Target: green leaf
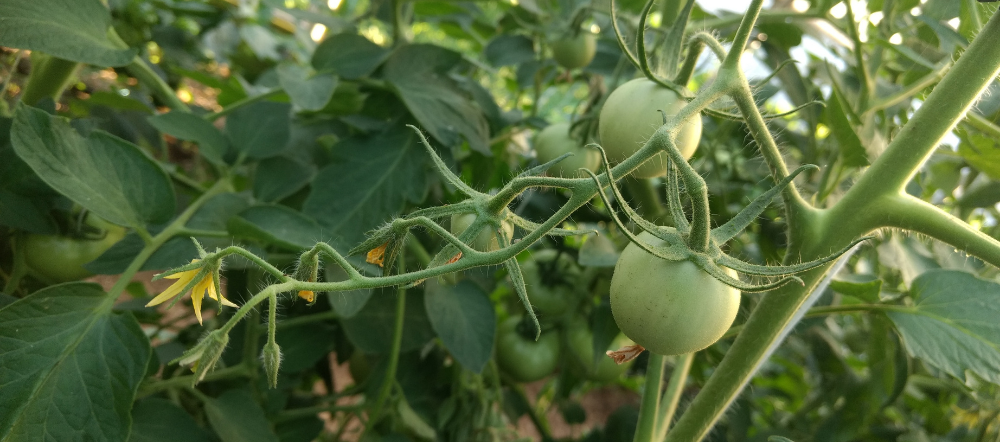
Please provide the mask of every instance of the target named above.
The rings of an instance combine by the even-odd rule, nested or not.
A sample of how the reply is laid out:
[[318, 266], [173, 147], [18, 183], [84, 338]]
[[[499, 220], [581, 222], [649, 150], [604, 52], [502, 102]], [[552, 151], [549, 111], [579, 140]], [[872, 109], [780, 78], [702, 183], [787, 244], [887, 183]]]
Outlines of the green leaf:
[[[361, 311], [351, 318], [340, 321], [351, 342], [366, 354], [381, 354], [390, 352], [394, 328], [397, 297], [395, 288], [378, 289]], [[403, 339], [400, 351], [405, 352], [422, 348], [429, 340], [434, 338], [434, 332], [425, 313], [423, 294], [415, 290], [407, 294], [404, 317]]]
[[196, 442], [209, 442], [213, 440], [210, 433], [200, 427], [189, 414], [168, 400], [157, 398], [147, 398], [135, 403], [132, 409], [133, 426], [128, 442], [171, 442], [175, 441]]
[[233, 146], [239, 151], [252, 158], [264, 158], [276, 155], [285, 149], [290, 136], [290, 105], [285, 103], [267, 102], [258, 102], [237, 109], [227, 117], [225, 131]]
[[974, 167], [987, 175], [994, 180], [1000, 180], [1000, 142], [993, 137], [974, 130], [969, 130], [959, 129], [957, 133], [961, 140], [958, 152], [964, 159]]
[[0, 390], [0, 440], [58, 440], [63, 441], [126, 440], [131, 424], [130, 412], [137, 387], [144, 376], [151, 351], [148, 340], [133, 317], [128, 314], [112, 314], [113, 300], [99, 285], [90, 283], [67, 283], [42, 289], [0, 310]]
[[428, 318], [435, 331], [454, 358], [467, 369], [476, 373], [480, 373], [492, 355], [496, 323], [496, 317], [494, 309], [487, 294], [476, 284], [468, 280], [459, 281], [455, 286], [440, 282], [437, 278], [431, 278], [426, 283], [424, 302]]
[[825, 113], [827, 120], [840, 147], [840, 157], [846, 167], [863, 167], [869, 165], [866, 151], [849, 118], [847, 109], [849, 109], [847, 102], [838, 89], [834, 90], [827, 102]]
[[458, 146], [463, 136], [472, 149], [489, 156], [493, 154], [489, 149], [489, 128], [480, 108], [469, 99], [448, 76], [448, 72], [462, 60], [461, 54], [436, 46], [427, 44], [413, 44], [398, 48], [387, 61], [384, 68], [384, 76], [422, 127], [447, 146]]
[[517, 64], [534, 59], [535, 56], [533, 40], [526, 36], [520, 35], [501, 34], [492, 39], [484, 49], [484, 55], [487, 61], [492, 65], [497, 67]]
[[302, 250], [312, 247], [316, 242], [325, 240], [321, 233], [322, 229], [316, 222], [299, 212], [285, 206], [275, 205], [259, 205], [244, 210], [237, 216], [229, 220], [228, 229], [234, 236], [253, 239], [269, 244], [277, 245], [290, 250]]
[[44, 181], [57, 191], [106, 220], [119, 225], [138, 227], [167, 221], [174, 215], [175, 205], [174, 191], [167, 174], [137, 146], [101, 131], [93, 131], [85, 138], [75, 131], [65, 119], [49, 115], [43, 111], [22, 105], [18, 105], [12, 130], [12, 143], [16, 152]]
[[67, 2], [62, 0], [0, 0], [0, 46], [38, 51], [67, 60], [101, 66], [123, 66], [131, 62], [137, 51], [129, 48], [110, 27], [111, 15], [105, 6], [98, 0], [76, 0]]
[[[337, 313], [340, 318], [350, 318], [357, 314], [366, 304], [373, 294], [373, 289], [357, 289], [355, 290], [329, 292], [327, 298], [330, 305]], [[346, 280], [348, 276], [346, 271], [339, 266], [332, 262], [327, 262], [325, 270], [325, 281], [332, 282]]]
[[939, 264], [934, 261], [926, 247], [916, 239], [910, 236], [894, 234], [890, 239], [877, 246], [878, 257], [882, 265], [899, 271], [905, 284], [910, 285], [915, 278], [929, 270], [939, 268]]
[[913, 306], [886, 312], [902, 336], [907, 350], [911, 355], [959, 379], [965, 379], [967, 370], [995, 384], [1000, 384], [1000, 320], [1000, 302], [1000, 286], [995, 282], [984, 280], [964, 272], [949, 270], [931, 270], [920, 275], [912, 284], [911, 294], [915, 302]]
[[288, 157], [280, 156], [266, 159], [259, 162], [254, 176], [253, 193], [256, 198], [263, 202], [277, 202], [297, 192], [311, 181], [316, 175], [316, 168], [311, 164], [306, 164]]
[[331, 70], [343, 78], [354, 79], [369, 75], [379, 65], [384, 61], [390, 52], [361, 36], [353, 33], [343, 33], [327, 37], [316, 49], [311, 60], [312, 66], [318, 71]]
[[613, 316], [610, 303], [610, 298], [604, 296], [601, 303], [595, 307], [591, 317], [590, 326], [593, 333], [592, 347], [593, 349], [593, 359], [591, 363], [596, 367], [603, 358], [607, 357], [606, 352], [621, 332]]
[[396, 408], [402, 424], [415, 435], [420, 438], [426, 440], [436, 440], [436, 431], [428, 424], [412, 409], [404, 396], [397, 403]]
[[291, 98], [293, 104], [302, 109], [310, 111], [317, 111], [323, 109], [332, 97], [337, 84], [337, 77], [329, 73], [318, 74], [306, 68], [292, 64], [282, 64], [277, 67], [278, 80], [281, 86]]
[[225, 392], [217, 398], [210, 398], [203, 403], [208, 419], [216, 433], [223, 442], [279, 442], [264, 412], [248, 391], [240, 389], [233, 389]]
[[324, 232], [334, 237], [336, 244], [347, 249], [363, 240], [366, 232], [389, 220], [391, 216], [402, 210], [406, 202], [416, 203], [422, 201], [427, 190], [427, 152], [418, 144], [417, 135], [407, 128], [395, 128], [387, 132], [368, 137], [347, 139], [334, 146], [334, 151], [340, 155], [340, 159], [322, 169], [312, 183], [312, 189], [303, 206], [304, 213], [315, 218], [325, 228]]
[[225, 136], [208, 121], [191, 113], [180, 111], [172, 111], [167, 113], [148, 118], [149, 123], [162, 133], [184, 140], [195, 142], [199, 147], [199, 153], [207, 160], [214, 164], [223, 164], [223, 157], [229, 146]]
[[276, 333], [276, 340], [281, 350], [282, 355], [281, 372], [286, 373], [296, 373], [313, 367], [316, 362], [335, 350], [336, 336], [333, 326], [321, 323], [310, 323], [296, 326], [291, 328], [281, 329]]

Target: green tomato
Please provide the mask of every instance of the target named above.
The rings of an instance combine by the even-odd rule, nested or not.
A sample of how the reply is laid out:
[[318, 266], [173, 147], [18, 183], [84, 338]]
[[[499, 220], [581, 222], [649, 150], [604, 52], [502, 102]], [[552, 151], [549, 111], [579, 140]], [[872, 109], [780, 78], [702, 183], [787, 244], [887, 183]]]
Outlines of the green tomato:
[[[600, 142], [607, 154], [610, 162], [615, 163], [623, 161], [639, 150], [658, 128], [662, 126], [662, 116], [658, 110], [663, 110], [669, 117], [676, 114], [687, 104], [676, 93], [660, 86], [645, 78], [640, 78], [628, 82], [614, 90], [609, 96], [601, 111], [599, 125]], [[684, 158], [689, 159], [696, 150], [701, 136], [702, 126], [700, 116], [696, 115], [683, 124], [676, 138], [677, 146]], [[632, 175], [641, 178], [649, 178], [666, 174], [667, 156], [662, 151], [638, 168]]]
[[[616, 322], [623, 333], [638, 344], [655, 353], [663, 355], [684, 354], [704, 349], [721, 338], [733, 323], [739, 308], [740, 291], [719, 281], [689, 261], [667, 261], [649, 254], [631, 242], [624, 250], [615, 267], [610, 290], [612, 311]], [[662, 246], [665, 242], [644, 231], [638, 238], [653, 246]], [[727, 269], [730, 276], [738, 277], [735, 271]]]
[[[497, 250], [500, 248], [499, 242], [492, 228], [485, 227], [477, 236], [472, 243], [472, 247], [476, 250], [485, 252]], [[451, 217], [451, 233], [457, 236], [466, 230], [476, 219], [476, 214], [458, 214]], [[501, 223], [504, 233], [509, 241], [513, 236], [513, 224], [505, 221]]]
[[497, 330], [496, 357], [499, 368], [515, 380], [519, 382], [531, 382], [539, 380], [551, 374], [557, 366], [560, 354], [560, 347], [557, 333], [542, 333], [537, 342], [519, 332], [518, 327], [522, 320], [521, 316], [514, 316], [500, 323]]
[[545, 163], [551, 161], [568, 152], [574, 154], [552, 166], [549, 170], [550, 175], [570, 178], [587, 177], [588, 175], [579, 169], [583, 168], [588, 169], [596, 173], [601, 164], [600, 154], [597, 150], [581, 146], [570, 136], [570, 123], [556, 123], [549, 126], [539, 132], [535, 139], [534, 146], [539, 163]]
[[529, 260], [525, 261], [521, 266], [522, 273], [530, 302], [535, 310], [544, 316], [561, 314], [571, 308], [580, 297], [577, 291], [576, 283], [581, 276], [580, 270], [571, 257], [565, 254], [559, 254], [557, 250], [547, 249], [534, 253]]
[[[603, 356], [595, 366], [593, 362], [593, 335], [585, 321], [574, 321], [568, 328], [566, 332], [567, 343], [571, 354], [571, 367], [587, 379], [601, 383], [609, 382], [623, 375], [631, 363], [618, 364], [609, 357]], [[606, 350], [616, 350], [634, 343], [622, 334], [618, 334]]]
[[558, 64], [568, 69], [572, 69], [584, 67], [590, 64], [596, 53], [596, 38], [595, 34], [585, 31], [581, 31], [574, 37], [567, 37], [551, 42], [553, 57]]
[[33, 272], [45, 279], [55, 282], [65, 282], [78, 280], [93, 275], [82, 266], [97, 258], [125, 236], [126, 231], [123, 227], [112, 224], [90, 213], [85, 221], [91, 231], [79, 238], [55, 235], [30, 234], [25, 238], [24, 249], [26, 263]]

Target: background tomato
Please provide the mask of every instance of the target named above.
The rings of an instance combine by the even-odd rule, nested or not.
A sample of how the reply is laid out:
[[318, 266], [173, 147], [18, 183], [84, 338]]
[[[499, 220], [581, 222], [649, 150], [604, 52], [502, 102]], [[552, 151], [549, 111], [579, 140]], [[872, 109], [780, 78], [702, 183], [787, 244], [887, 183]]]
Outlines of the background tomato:
[[[625, 335], [652, 352], [664, 355], [683, 354], [703, 349], [720, 339], [733, 323], [739, 308], [740, 291], [722, 283], [689, 261], [672, 262], [655, 257], [631, 243], [624, 250], [615, 267], [611, 288], [611, 307], [616, 323]], [[663, 245], [663, 241], [644, 231], [638, 238], [654, 246]], [[729, 270], [730, 276], [738, 277], [735, 271]]]
[[601, 161], [599, 152], [595, 149], [582, 146], [570, 134], [570, 123], [556, 123], [549, 126], [539, 132], [535, 139], [534, 146], [539, 164], [551, 161], [568, 152], [573, 155], [557, 163], [548, 170], [550, 175], [569, 178], [584, 177], [589, 176], [578, 169], [585, 168], [597, 173], [600, 167]]
[[125, 228], [110, 223], [92, 214], [88, 214], [78, 234], [73, 236], [30, 234], [25, 237], [23, 248], [27, 265], [36, 275], [53, 282], [65, 282], [78, 280], [93, 275], [82, 266], [97, 258], [125, 236]]
[[547, 316], [560, 315], [575, 306], [577, 300], [583, 297], [576, 292], [583, 289], [578, 283], [581, 276], [579, 267], [569, 255], [550, 249], [546, 249], [534, 253], [531, 258], [522, 264], [522, 272], [531, 304], [540, 315]]
[[[480, 251], [494, 251], [500, 248], [499, 242], [492, 228], [487, 227], [479, 233], [472, 243], [473, 248]], [[453, 215], [451, 219], [451, 233], [457, 236], [466, 230], [476, 219], [476, 214], [461, 214], [457, 215]], [[509, 240], [513, 235], [513, 224], [504, 221], [501, 225], [505, 234]]]
[[[589, 380], [600, 382], [609, 382], [623, 375], [629, 368], [631, 362], [619, 365], [609, 357], [602, 355], [597, 364], [593, 363], [594, 352], [593, 345], [593, 334], [585, 320], [577, 320], [570, 324], [566, 331], [566, 336], [568, 348], [572, 357], [570, 358], [571, 366]], [[623, 334], [618, 334], [606, 350], [615, 350], [634, 343]]]
[[568, 69], [580, 68], [588, 65], [593, 59], [596, 53], [596, 36], [592, 33], [585, 31], [581, 31], [575, 36], [568, 37], [551, 42], [553, 57], [558, 64]]
[[[620, 86], [610, 94], [600, 113], [599, 132], [601, 146], [606, 150], [609, 160], [613, 163], [621, 162], [641, 148], [644, 144], [662, 124], [663, 120], [659, 109], [671, 116], [680, 111], [686, 104], [676, 93], [660, 86], [645, 78], [638, 78], [630, 81]], [[685, 158], [690, 158], [697, 148], [701, 136], [702, 124], [700, 116], [696, 115], [686, 122], [676, 137], [677, 147]], [[636, 170], [633, 175], [640, 178], [648, 178], [665, 175], [666, 170], [666, 153], [660, 153]]]
[[497, 332], [496, 354], [497, 362], [500, 368], [513, 379], [519, 382], [531, 382], [542, 379], [552, 373], [556, 368], [560, 354], [560, 348], [558, 334], [550, 332], [542, 333], [539, 339], [535, 341], [518, 329], [522, 321], [522, 316], [513, 316], [499, 324]]

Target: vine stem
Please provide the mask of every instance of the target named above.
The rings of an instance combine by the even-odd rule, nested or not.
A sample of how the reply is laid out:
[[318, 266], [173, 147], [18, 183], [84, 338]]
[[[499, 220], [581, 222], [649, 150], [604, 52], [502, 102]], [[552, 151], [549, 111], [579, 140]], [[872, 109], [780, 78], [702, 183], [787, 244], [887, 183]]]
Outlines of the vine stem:
[[666, 358], [662, 355], [650, 352], [647, 366], [644, 390], [640, 406], [640, 413], [633, 442], [653, 442], [656, 434], [660, 403], [660, 393], [662, 389], [663, 377]]
[[673, 420], [675, 414], [694, 358], [694, 353], [687, 353], [678, 356], [674, 365], [674, 368], [661, 404], [661, 412], [658, 421], [657, 434], [656, 441], [662, 441], [665, 437]]
[[[58, 101], [63, 92], [72, 80], [81, 63], [75, 62], [39, 53], [33, 53], [30, 58], [33, 63], [28, 79], [21, 97], [21, 101], [31, 106], [35, 106], [39, 100], [47, 97]], [[11, 77], [15, 73], [12, 68]]]
[[131, 63], [125, 67], [126, 71], [134, 77], [140, 82], [151, 88], [154, 94], [164, 102], [170, 109], [186, 112], [190, 112], [190, 108], [183, 102], [179, 99], [173, 89], [140, 57], [136, 56]]
[[[406, 290], [405, 286], [401, 286], [397, 291], [398, 295], [395, 313], [395, 320], [392, 347], [389, 354], [388, 367], [381, 387], [375, 403], [370, 413], [370, 417], [368, 427], [377, 423], [384, 406], [393, 387], [396, 383], [396, 373], [398, 366], [400, 350], [402, 342], [406, 302]], [[398, 256], [398, 267], [401, 272], [405, 271], [405, 264], [404, 255], [401, 251]]]

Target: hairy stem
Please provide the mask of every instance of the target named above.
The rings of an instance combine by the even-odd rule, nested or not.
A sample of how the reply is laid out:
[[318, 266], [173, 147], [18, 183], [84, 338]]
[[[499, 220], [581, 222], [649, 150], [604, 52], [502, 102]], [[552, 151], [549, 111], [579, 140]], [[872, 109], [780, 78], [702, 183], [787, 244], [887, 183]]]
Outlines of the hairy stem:
[[79, 63], [58, 58], [35, 52], [31, 57], [33, 63], [31, 72], [20, 99], [27, 105], [34, 106], [42, 99], [47, 97], [57, 101], [71, 81], [80, 65]]
[[155, 96], [172, 109], [186, 112], [190, 112], [188, 106], [178, 98], [174, 90], [140, 57], [136, 56], [130, 64], [125, 67], [126, 71], [141, 83], [150, 88]]
[[640, 407], [640, 414], [633, 442], [653, 442], [657, 427], [657, 419], [659, 414], [660, 398], [665, 364], [666, 360], [664, 356], [650, 352], [647, 366], [645, 384]]
[[661, 405], [661, 412], [658, 422], [657, 434], [656, 441], [661, 441], [665, 438], [671, 424], [679, 403], [694, 357], [694, 353], [688, 353], [677, 356], [673, 370]]

